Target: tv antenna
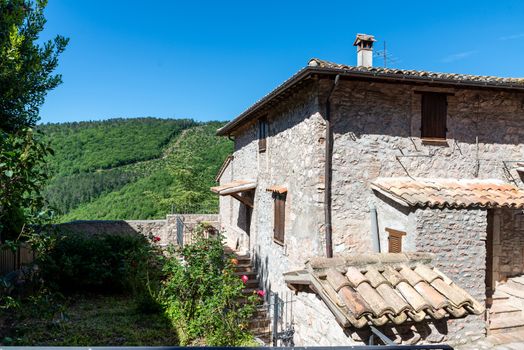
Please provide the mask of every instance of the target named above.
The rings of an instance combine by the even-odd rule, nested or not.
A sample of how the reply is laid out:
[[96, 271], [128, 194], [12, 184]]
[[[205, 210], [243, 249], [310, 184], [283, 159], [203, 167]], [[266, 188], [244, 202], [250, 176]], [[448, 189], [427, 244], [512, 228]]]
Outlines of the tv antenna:
[[389, 52], [388, 53], [387, 48], [386, 41], [383, 41], [383, 50], [378, 50], [374, 52], [374, 56], [377, 57], [384, 59], [383, 60], [384, 69], [385, 67], [386, 69], [389, 61], [390, 65], [392, 63], [398, 63], [399, 61], [398, 59]]

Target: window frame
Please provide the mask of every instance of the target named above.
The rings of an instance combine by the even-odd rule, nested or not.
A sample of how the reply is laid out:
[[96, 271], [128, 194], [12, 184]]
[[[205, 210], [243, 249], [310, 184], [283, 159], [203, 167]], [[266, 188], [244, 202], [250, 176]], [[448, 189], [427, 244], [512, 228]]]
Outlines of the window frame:
[[447, 140], [448, 126], [448, 102], [447, 97], [452, 94], [444, 92], [422, 91], [415, 92], [421, 95], [420, 105], [420, 136], [423, 141], [428, 142], [436, 142], [434, 143], [444, 142]]
[[285, 239], [285, 221], [286, 217], [285, 213], [286, 209], [286, 202], [287, 192], [281, 193], [276, 192], [272, 192], [274, 214], [273, 221], [273, 241], [280, 245], [284, 245]]
[[[402, 237], [406, 236], [406, 232], [390, 228], [385, 228], [386, 232], [388, 232], [388, 252], [391, 253], [402, 253], [403, 251], [403, 244], [402, 246], [403, 241]], [[399, 251], [393, 251], [395, 246], [392, 244], [392, 240], [396, 240], [398, 245]]]
[[269, 125], [268, 121], [267, 116], [265, 116], [258, 119], [258, 149], [259, 153], [264, 153], [267, 149], [267, 138], [269, 131]]

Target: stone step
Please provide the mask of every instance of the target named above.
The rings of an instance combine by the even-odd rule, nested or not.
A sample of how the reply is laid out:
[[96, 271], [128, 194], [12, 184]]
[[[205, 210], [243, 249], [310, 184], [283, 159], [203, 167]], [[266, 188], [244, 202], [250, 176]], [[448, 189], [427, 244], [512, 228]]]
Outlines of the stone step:
[[234, 274], [238, 276], [240, 276], [245, 275], [251, 279], [253, 279], [257, 278], [258, 273], [255, 271], [235, 271]]
[[505, 301], [497, 302], [493, 304], [489, 310], [490, 314], [490, 320], [494, 320], [502, 318], [514, 317], [522, 315], [522, 310], [518, 308], [513, 306]]
[[501, 285], [497, 287], [497, 290], [509, 295], [524, 299], [524, 286], [518, 283], [510, 281], [509, 281], [505, 284]]
[[248, 261], [239, 261], [238, 264], [234, 265], [233, 269], [236, 270], [237, 268], [248, 267], [253, 267], [253, 266], [250, 260]]
[[522, 310], [510, 304], [510, 303], [506, 301], [502, 301], [500, 302], [494, 303], [490, 309], [490, 314], [509, 313], [522, 311]]
[[489, 334], [496, 334], [508, 332], [520, 331], [524, 331], [524, 317], [519, 316], [502, 318], [495, 319], [490, 322], [489, 329]]
[[255, 272], [255, 269], [251, 266], [236, 266], [234, 270], [236, 273], [240, 273], [241, 275], [245, 273], [246, 272]]
[[248, 323], [248, 325], [249, 329], [264, 328], [269, 326], [270, 324], [270, 320], [268, 319], [251, 319]]
[[493, 301], [500, 300], [505, 300], [509, 299], [509, 295], [502, 291], [497, 288], [497, 290], [493, 293], [492, 298]]
[[270, 334], [271, 328], [270, 330], [270, 326], [266, 326], [262, 327], [258, 327], [251, 329], [250, 329], [253, 335], [260, 338], [262, 336], [268, 334]]
[[250, 288], [258, 288], [259, 284], [258, 280], [256, 279], [250, 279], [252, 280], [248, 280], [245, 284], [245, 287]]
[[516, 283], [521, 284], [524, 289], [524, 276], [517, 276], [519, 277], [514, 277], [510, 278], [510, 281], [512, 281]]
[[242, 290], [242, 294], [246, 295], [250, 295], [256, 293], [257, 289], [255, 288], [245, 288]]

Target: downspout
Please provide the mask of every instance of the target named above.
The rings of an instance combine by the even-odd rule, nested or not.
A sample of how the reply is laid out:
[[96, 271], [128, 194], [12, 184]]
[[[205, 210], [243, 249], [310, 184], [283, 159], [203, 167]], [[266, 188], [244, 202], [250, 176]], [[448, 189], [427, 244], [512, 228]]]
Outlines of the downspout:
[[326, 256], [329, 258], [333, 257], [332, 228], [332, 218], [331, 211], [332, 207], [331, 203], [332, 195], [331, 187], [332, 181], [332, 164], [333, 144], [333, 140], [331, 120], [331, 97], [338, 84], [341, 75], [336, 75], [332, 86], [326, 101], [326, 112], [325, 118], [326, 124], [325, 147], [325, 172], [324, 179], [325, 183], [324, 198], [325, 233], [326, 247]]
[[370, 207], [371, 227], [372, 240], [372, 244], [373, 252], [377, 252], [377, 253], [381, 252], [380, 241], [378, 226], [378, 222], [377, 211], [376, 206], [372, 204]]

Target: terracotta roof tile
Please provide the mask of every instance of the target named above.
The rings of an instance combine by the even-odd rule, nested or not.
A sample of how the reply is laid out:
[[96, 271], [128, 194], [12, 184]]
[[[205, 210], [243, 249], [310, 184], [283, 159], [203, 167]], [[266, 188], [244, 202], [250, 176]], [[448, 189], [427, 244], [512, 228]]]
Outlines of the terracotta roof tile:
[[483, 83], [493, 85], [524, 85], [524, 78], [503, 77], [489, 76], [483, 76], [466, 74], [448, 73], [434, 72], [428, 71], [396, 69], [392, 68], [374, 67], [352, 66], [330, 62], [328, 61], [314, 58], [309, 61], [308, 66], [330, 69], [341, 70], [349, 72], [355, 72], [381, 74], [399, 78], [406, 77], [417, 77], [440, 80], [448, 80], [466, 83], [467, 82]]
[[437, 269], [433, 268], [427, 254], [408, 253], [404, 254], [376, 253], [354, 256], [331, 258], [316, 258], [309, 262], [306, 270], [291, 272], [284, 275], [288, 285], [298, 290], [297, 285], [306, 284], [319, 295], [336, 317], [341, 326], [360, 328], [370, 324], [378, 326], [388, 323], [399, 324], [409, 321], [419, 322], [428, 317], [436, 319], [462, 317], [471, 314], [482, 314], [484, 307]]
[[401, 178], [379, 178], [372, 182], [371, 188], [402, 204], [407, 206], [430, 207], [436, 207], [440, 208], [445, 207], [459, 208], [474, 207], [495, 207], [524, 208], [524, 190], [514, 185], [495, 179], [482, 180], [478, 179], [439, 179], [417, 178], [399, 177]]

